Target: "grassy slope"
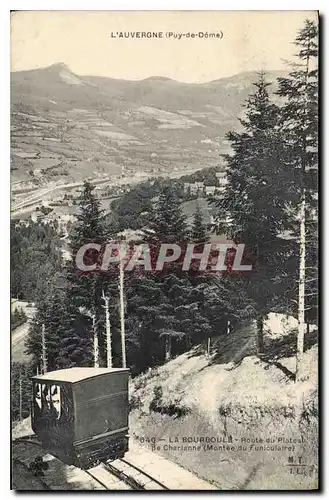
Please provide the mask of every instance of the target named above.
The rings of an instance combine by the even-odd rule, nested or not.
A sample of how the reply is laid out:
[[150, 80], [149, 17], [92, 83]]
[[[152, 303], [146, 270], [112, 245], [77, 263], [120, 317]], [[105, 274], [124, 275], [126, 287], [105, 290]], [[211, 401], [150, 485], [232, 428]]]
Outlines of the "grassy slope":
[[[313, 345], [304, 355], [304, 363], [308, 371], [306, 380], [294, 383], [280, 366], [293, 366], [293, 358], [280, 359], [275, 365], [250, 355], [239, 361], [217, 362], [208, 359], [197, 350], [181, 355], [160, 368], [154, 369], [134, 379], [131, 386], [132, 407], [130, 426], [138, 440], [154, 438], [157, 442], [157, 452], [176, 462], [207, 480], [215, 483], [222, 489], [316, 489], [316, 475], [311, 471], [317, 467], [317, 423], [316, 418], [317, 346]], [[169, 439], [177, 446], [182, 446], [184, 437], [192, 438], [197, 436], [233, 439], [234, 450], [206, 450], [202, 448], [196, 451], [168, 450]], [[240, 440], [244, 439], [274, 439], [276, 446], [282, 446], [282, 441], [278, 443], [279, 438], [303, 439], [303, 443], [284, 444], [295, 449], [280, 451], [258, 451]], [[296, 469], [286, 466], [291, 455], [296, 460], [300, 455], [308, 467]], [[161, 386], [162, 396], [157, 402], [159, 412], [150, 411], [150, 403], [154, 405], [154, 388]], [[167, 415], [170, 405], [177, 410], [173, 416]], [[188, 414], [179, 417], [178, 409], [188, 409]]]

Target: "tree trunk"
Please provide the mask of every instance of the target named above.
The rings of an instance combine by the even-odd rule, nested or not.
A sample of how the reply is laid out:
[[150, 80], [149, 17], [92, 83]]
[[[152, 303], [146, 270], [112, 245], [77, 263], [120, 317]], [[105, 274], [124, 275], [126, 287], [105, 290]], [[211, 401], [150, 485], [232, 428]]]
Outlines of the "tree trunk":
[[42, 341], [42, 368], [43, 374], [47, 373], [47, 362], [46, 347], [45, 330], [45, 326], [46, 325], [42, 324], [41, 343]]
[[[306, 129], [304, 129], [303, 138], [303, 151], [301, 159], [302, 188], [300, 210], [300, 244], [299, 253], [300, 257], [299, 264], [299, 279], [298, 302], [298, 327], [297, 342], [296, 365], [296, 373], [295, 382], [301, 378], [302, 366], [302, 360], [304, 349], [305, 323], [305, 283], [306, 261], [306, 233], [305, 229], [306, 211], [306, 200], [305, 177], [308, 150], [307, 145], [307, 134]], [[308, 47], [306, 52], [305, 81], [305, 93], [307, 96], [307, 91], [309, 82], [310, 60], [310, 41], [308, 41]], [[305, 119], [304, 124], [306, 124], [307, 120], [307, 114], [306, 103], [305, 101], [304, 114]]]
[[19, 420], [22, 421], [22, 401], [23, 397], [22, 384], [22, 369], [20, 365], [19, 376]]
[[170, 336], [166, 336], [165, 339], [165, 360], [166, 362], [170, 361], [171, 357], [171, 338]]
[[125, 334], [125, 328], [124, 305], [124, 292], [123, 288], [124, 284], [124, 274], [122, 256], [120, 256], [119, 271], [120, 272], [119, 277], [119, 283], [120, 305], [120, 313], [121, 335], [121, 340], [122, 362], [122, 367], [126, 369], [126, 357]]
[[210, 336], [209, 338], [208, 336], [207, 343], [207, 358], [210, 358], [211, 341], [211, 340]]
[[105, 305], [106, 327], [106, 338], [107, 360], [107, 367], [112, 368], [112, 342], [111, 327], [109, 309], [109, 297], [105, 295], [103, 290], [102, 296]]
[[98, 335], [96, 325], [96, 316], [94, 313], [92, 316], [92, 321], [93, 341], [93, 351], [94, 363], [94, 367], [98, 368], [99, 366], [99, 348]]
[[264, 344], [263, 325], [264, 321], [263, 320], [263, 316], [259, 316], [257, 319], [257, 342], [258, 354], [260, 354], [264, 353]]
[[299, 274], [299, 286], [298, 309], [298, 327], [297, 344], [296, 367], [296, 380], [300, 379], [302, 359], [304, 348], [305, 322], [305, 252], [306, 248], [305, 221], [305, 190], [303, 190], [300, 211], [300, 251]]

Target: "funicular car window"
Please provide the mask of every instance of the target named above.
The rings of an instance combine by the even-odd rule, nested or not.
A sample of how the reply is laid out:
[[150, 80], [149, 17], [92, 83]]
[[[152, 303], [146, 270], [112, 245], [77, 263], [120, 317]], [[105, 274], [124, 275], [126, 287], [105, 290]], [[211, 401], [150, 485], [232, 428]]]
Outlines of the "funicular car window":
[[52, 385], [50, 388], [50, 406], [56, 414], [56, 418], [59, 419], [61, 415], [61, 390], [60, 386], [56, 385]]
[[35, 385], [35, 401], [41, 411], [42, 405], [42, 389], [41, 384], [37, 383]]
[[58, 420], [61, 416], [62, 411], [61, 408], [61, 390], [59, 385], [51, 384], [41, 384], [37, 383], [35, 386], [35, 401], [41, 411], [41, 414], [48, 419], [53, 420]]

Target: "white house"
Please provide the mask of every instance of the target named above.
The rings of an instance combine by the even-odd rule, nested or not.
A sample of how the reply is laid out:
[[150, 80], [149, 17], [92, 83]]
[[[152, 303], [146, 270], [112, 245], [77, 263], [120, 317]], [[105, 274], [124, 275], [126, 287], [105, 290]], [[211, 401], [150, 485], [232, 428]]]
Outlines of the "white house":
[[216, 191], [216, 186], [206, 186], [205, 189], [205, 193], [207, 196], [210, 195], [214, 195]]

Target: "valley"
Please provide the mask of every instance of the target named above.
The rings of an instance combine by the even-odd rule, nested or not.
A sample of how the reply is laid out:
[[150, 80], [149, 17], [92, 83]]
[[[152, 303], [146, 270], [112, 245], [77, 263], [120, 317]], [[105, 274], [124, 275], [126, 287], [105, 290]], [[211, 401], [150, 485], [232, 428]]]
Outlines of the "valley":
[[[139, 183], [147, 178], [166, 177], [178, 177], [206, 167], [219, 167], [223, 164], [222, 155], [230, 151], [225, 135], [230, 130], [239, 127], [238, 118], [243, 116], [242, 105], [251, 88], [252, 74], [245, 73], [203, 84], [185, 84], [166, 78], [152, 77], [139, 81], [127, 81], [101, 77], [76, 75], [62, 62], [51, 66], [34, 70], [11, 73], [11, 153], [12, 215], [16, 217], [36, 206], [42, 201], [59, 201], [65, 193], [82, 185], [84, 180], [110, 187]], [[279, 73], [274, 71], [269, 73], [268, 80], [273, 82]]]

